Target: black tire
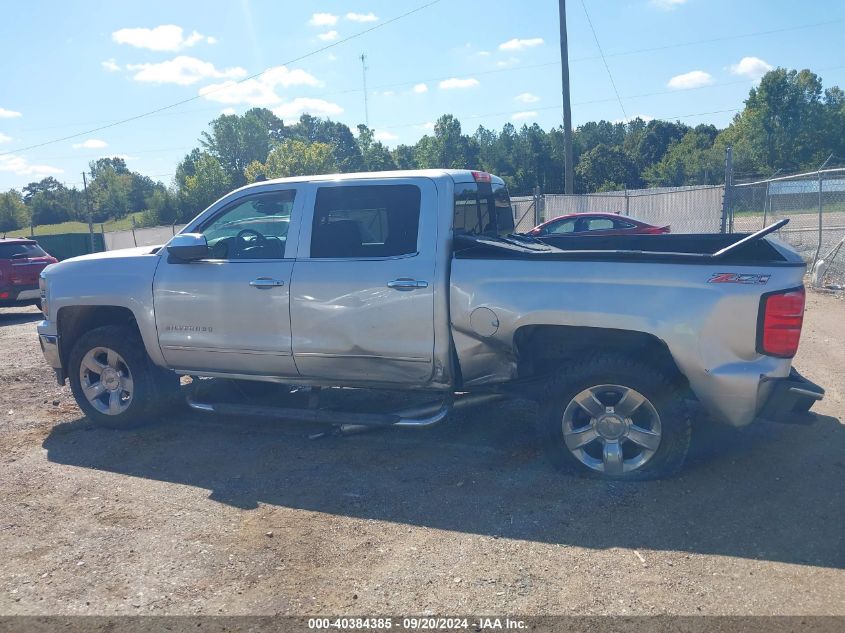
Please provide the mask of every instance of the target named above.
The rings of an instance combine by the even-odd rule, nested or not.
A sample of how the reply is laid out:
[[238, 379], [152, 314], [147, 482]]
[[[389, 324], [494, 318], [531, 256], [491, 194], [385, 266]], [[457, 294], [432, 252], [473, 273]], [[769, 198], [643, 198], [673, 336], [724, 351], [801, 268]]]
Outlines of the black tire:
[[[179, 393], [179, 379], [175, 374], [154, 365], [149, 359], [137, 330], [123, 326], [103, 326], [89, 331], [82, 335], [73, 347], [69, 355], [68, 372], [72, 392], [77, 403], [88, 418], [99, 426], [115, 429], [126, 429], [135, 428], [159, 420], [166, 405], [172, 403]], [[115, 415], [100, 411], [90, 402], [83, 391], [81, 365], [87, 353], [96, 348], [107, 348], [117, 353], [122, 359], [121, 369], [132, 378], [132, 392], [125, 409]]]
[[[562, 470], [584, 476], [621, 480], [642, 480], [668, 477], [677, 473], [685, 461], [691, 441], [691, 421], [689, 412], [683, 397], [683, 385], [677, 376], [651, 366], [647, 362], [608, 353], [569, 363], [559, 368], [549, 381], [541, 403], [539, 426], [542, 445], [551, 461]], [[598, 385], [618, 385], [633, 389], [646, 398], [659, 416], [660, 442], [649, 459], [636, 469], [616, 474], [602, 472], [583, 463], [567, 446], [564, 438], [563, 419], [566, 408], [577, 394]], [[600, 447], [603, 440], [599, 439], [590, 450]], [[627, 446], [627, 438], [618, 441]], [[631, 449], [642, 450], [636, 444]]]

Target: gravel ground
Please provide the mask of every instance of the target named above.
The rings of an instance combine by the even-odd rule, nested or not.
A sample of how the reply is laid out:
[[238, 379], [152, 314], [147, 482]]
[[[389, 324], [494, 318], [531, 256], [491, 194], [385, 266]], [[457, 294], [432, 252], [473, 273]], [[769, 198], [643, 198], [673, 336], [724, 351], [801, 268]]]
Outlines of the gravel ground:
[[534, 439], [532, 406], [516, 401], [462, 413], [441, 427], [309, 440], [313, 427], [179, 414], [161, 423], [129, 433], [94, 429], [80, 414], [67, 388], [57, 386], [39, 351], [34, 329], [39, 315], [33, 308], [0, 310], [0, 614], [523, 614], [845, 614], [845, 429], [841, 416], [845, 399], [845, 301], [830, 295], [810, 294], [798, 368], [828, 389], [812, 427], [760, 423], [742, 432], [703, 424], [696, 429], [693, 454], [684, 473], [673, 480], [626, 484], [582, 480], [555, 473], [542, 456]]

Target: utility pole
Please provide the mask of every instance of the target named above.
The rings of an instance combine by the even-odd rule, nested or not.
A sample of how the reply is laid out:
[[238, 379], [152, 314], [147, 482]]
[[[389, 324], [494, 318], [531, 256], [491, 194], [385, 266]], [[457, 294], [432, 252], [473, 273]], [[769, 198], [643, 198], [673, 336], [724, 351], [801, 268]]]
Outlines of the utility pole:
[[573, 194], [574, 172], [574, 164], [572, 138], [572, 125], [569, 68], [568, 47], [565, 0], [559, 0], [560, 47], [562, 74], [562, 93], [563, 101], [565, 172], [565, 194]]
[[365, 125], [369, 128], [368, 105], [367, 82], [367, 75], [366, 54], [362, 53], [360, 57], [362, 65], [363, 85], [364, 103]]
[[91, 253], [97, 252], [95, 250], [93, 222], [92, 212], [87, 189], [87, 179], [86, 174], [84, 171], [81, 176], [83, 176], [84, 192], [85, 197], [87, 214], [90, 242]]
[[732, 206], [733, 164], [732, 147], [726, 147], [725, 170], [725, 187], [723, 197], [723, 207], [720, 231], [724, 234], [728, 232], [732, 232], [733, 227]]

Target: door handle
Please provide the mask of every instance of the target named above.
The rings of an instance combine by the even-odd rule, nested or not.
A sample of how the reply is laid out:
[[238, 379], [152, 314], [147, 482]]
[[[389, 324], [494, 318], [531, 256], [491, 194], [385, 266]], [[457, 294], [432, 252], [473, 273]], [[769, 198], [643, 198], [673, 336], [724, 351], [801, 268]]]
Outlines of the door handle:
[[268, 278], [262, 277], [249, 282], [249, 285], [256, 288], [268, 288], [275, 287], [284, 286], [284, 281]]
[[424, 288], [428, 288], [428, 282], [425, 281], [402, 278], [387, 282], [387, 287], [402, 291]]

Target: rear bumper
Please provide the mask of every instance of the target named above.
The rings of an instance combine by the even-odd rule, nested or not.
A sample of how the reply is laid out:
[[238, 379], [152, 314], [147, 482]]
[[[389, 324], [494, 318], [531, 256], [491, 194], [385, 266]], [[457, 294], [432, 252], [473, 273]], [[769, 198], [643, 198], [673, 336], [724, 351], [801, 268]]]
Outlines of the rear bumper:
[[770, 379], [773, 384], [768, 399], [758, 413], [759, 418], [788, 423], [801, 423], [806, 421], [806, 415], [814, 404], [824, 397], [825, 389], [805, 378], [796, 370], [792, 367], [789, 377]]
[[40, 292], [38, 284], [32, 285], [24, 285], [0, 286], [0, 307], [35, 304], [40, 298]]

